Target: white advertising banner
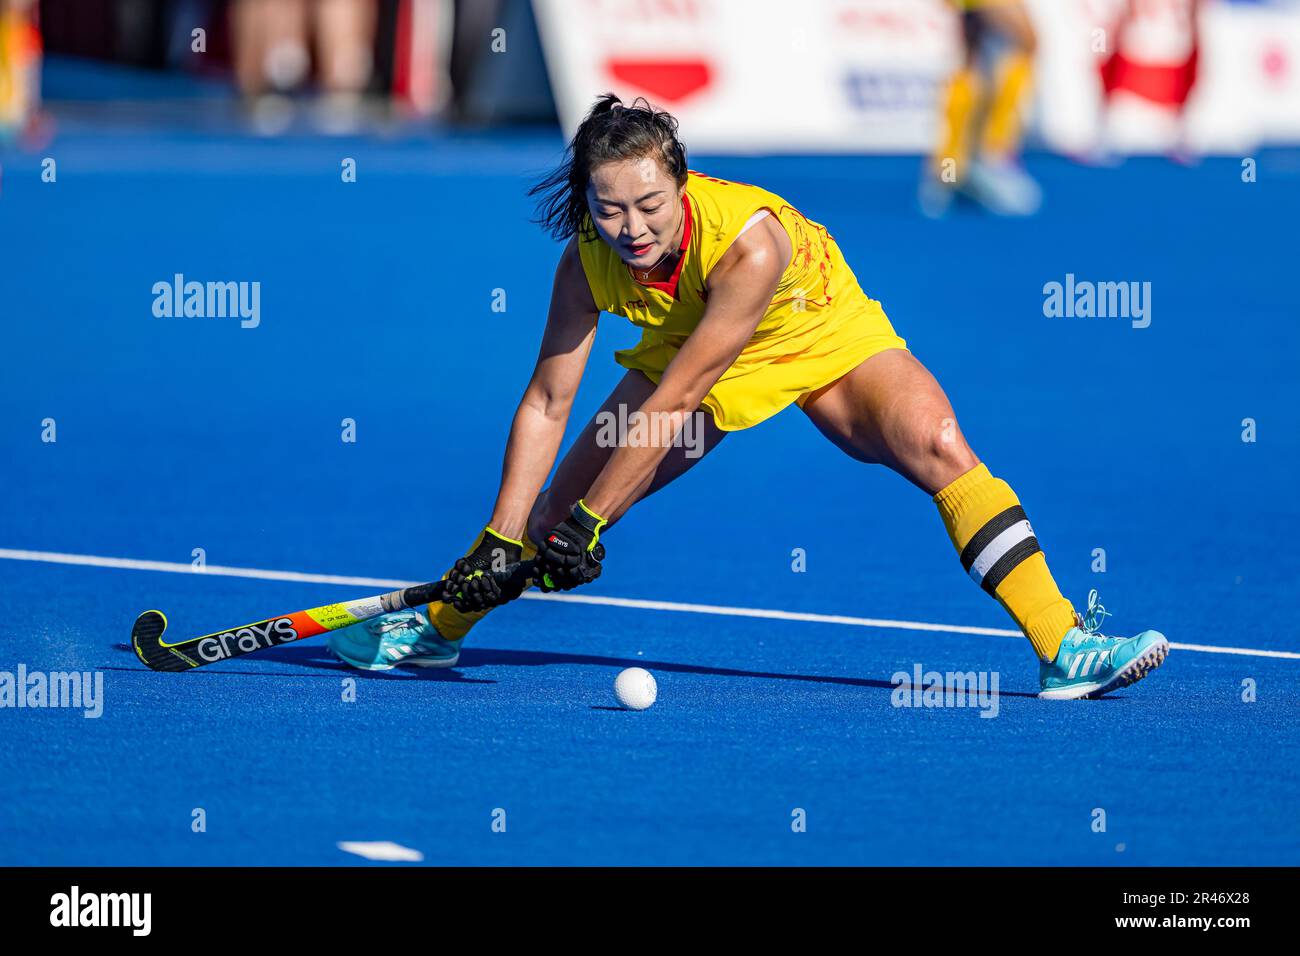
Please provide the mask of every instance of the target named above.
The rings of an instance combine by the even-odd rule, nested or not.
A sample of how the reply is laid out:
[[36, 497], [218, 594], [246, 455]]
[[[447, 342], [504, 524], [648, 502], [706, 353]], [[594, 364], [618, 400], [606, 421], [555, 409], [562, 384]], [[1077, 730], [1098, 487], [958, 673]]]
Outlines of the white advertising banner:
[[597, 95], [610, 89], [626, 99], [640, 95], [674, 113], [691, 148], [702, 151], [914, 151], [931, 137], [935, 121], [931, 107], [957, 48], [956, 22], [940, 0], [534, 0], [538, 26], [563, 128], [570, 135]]
[[[570, 136], [597, 95], [612, 90], [628, 101], [639, 95], [674, 114], [691, 149], [702, 152], [925, 152], [936, 138], [939, 96], [961, 53], [959, 16], [941, 0], [533, 0], [561, 124]], [[1032, 129], [1047, 146], [1072, 153], [1099, 145], [1134, 151], [1182, 146], [1231, 154], [1262, 142], [1300, 142], [1300, 2], [1197, 0], [1027, 0], [1040, 37]], [[1122, 38], [1130, 74], [1140, 74], [1144, 57], [1164, 71], [1168, 60], [1186, 58], [1193, 42], [1186, 11], [1200, 9], [1196, 85], [1180, 110], [1119, 88], [1104, 98], [1101, 65]], [[1128, 20], [1121, 31], [1116, 18], [1126, 12]]]

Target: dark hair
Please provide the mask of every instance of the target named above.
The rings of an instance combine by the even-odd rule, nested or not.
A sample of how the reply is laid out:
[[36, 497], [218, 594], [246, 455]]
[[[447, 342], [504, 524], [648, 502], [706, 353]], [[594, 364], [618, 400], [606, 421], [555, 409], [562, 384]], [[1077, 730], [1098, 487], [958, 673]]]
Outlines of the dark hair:
[[641, 96], [628, 107], [613, 92], [601, 95], [585, 117], [565, 151], [565, 160], [552, 172], [529, 189], [527, 195], [539, 195], [536, 221], [557, 240], [566, 240], [576, 234], [582, 239], [593, 239], [596, 235], [588, 217], [586, 192], [592, 169], [607, 162], [637, 159], [648, 155], [656, 157], [680, 189], [687, 182], [687, 160], [685, 147], [677, 138], [677, 120], [666, 111], [654, 108]]

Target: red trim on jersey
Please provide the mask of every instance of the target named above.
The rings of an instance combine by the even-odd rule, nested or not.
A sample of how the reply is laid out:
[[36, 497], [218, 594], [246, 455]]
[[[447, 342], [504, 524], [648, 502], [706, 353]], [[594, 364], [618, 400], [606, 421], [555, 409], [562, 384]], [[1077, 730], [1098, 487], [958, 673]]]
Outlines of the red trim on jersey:
[[695, 176], [708, 181], [724, 185], [737, 185], [755, 188], [760, 187], [753, 187], [752, 184], [735, 181], [726, 180], [707, 175], [698, 171], [688, 169], [688, 175]]
[[648, 288], [653, 288], [666, 293], [677, 299], [677, 286], [686, 258], [685, 253], [688, 247], [691, 236], [692, 223], [691, 208], [687, 194], [682, 193], [682, 202], [685, 219], [682, 238], [678, 249], [679, 257], [673, 273], [668, 280], [660, 282], [643, 282], [637, 278], [630, 265], [626, 266], [634, 281]]

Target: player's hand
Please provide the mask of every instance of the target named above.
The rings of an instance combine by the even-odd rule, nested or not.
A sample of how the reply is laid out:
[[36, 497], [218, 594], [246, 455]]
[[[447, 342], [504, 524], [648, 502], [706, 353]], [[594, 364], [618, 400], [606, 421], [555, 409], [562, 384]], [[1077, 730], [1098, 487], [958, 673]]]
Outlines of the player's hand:
[[522, 543], [501, 536], [490, 528], [486, 528], [480, 542], [470, 553], [459, 559], [445, 577], [448, 595], [447, 602], [461, 612], [479, 611], [509, 603], [521, 595], [526, 583], [523, 579], [511, 582], [504, 574], [522, 561]]
[[569, 590], [592, 581], [600, 576], [605, 550], [599, 539], [600, 530], [607, 524], [607, 520], [591, 512], [580, 499], [573, 507], [571, 516], [552, 529], [538, 548], [535, 579], [542, 591]]

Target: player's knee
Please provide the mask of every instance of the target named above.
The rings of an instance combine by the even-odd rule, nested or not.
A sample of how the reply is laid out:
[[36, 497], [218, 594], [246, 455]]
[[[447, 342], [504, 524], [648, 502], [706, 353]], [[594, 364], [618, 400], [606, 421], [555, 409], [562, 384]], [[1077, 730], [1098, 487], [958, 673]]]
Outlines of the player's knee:
[[960, 476], [978, 465], [978, 460], [966, 442], [953, 418], [946, 417], [941, 419], [933, 430], [927, 448], [928, 455], [940, 471], [956, 476]]

